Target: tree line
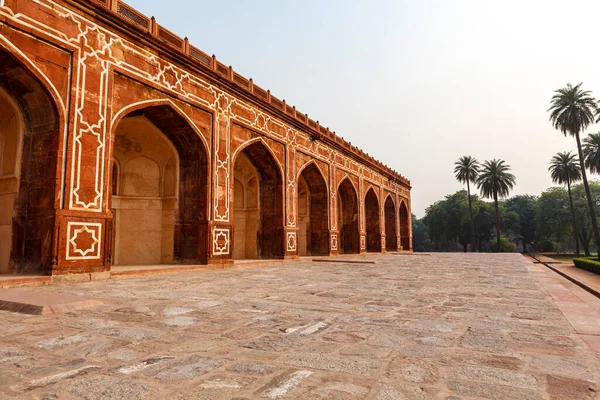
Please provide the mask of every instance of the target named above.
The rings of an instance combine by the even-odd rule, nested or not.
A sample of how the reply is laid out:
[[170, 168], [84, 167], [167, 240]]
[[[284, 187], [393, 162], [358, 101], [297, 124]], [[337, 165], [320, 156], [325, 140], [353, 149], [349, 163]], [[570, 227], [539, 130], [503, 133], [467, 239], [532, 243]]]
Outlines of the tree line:
[[[521, 195], [505, 199], [516, 184], [516, 179], [505, 160], [493, 159], [480, 164], [473, 156], [463, 156], [453, 165], [456, 180], [466, 185], [466, 191], [462, 190], [450, 195], [428, 207], [424, 218], [420, 220], [413, 216], [413, 248], [417, 251], [446, 251], [458, 249], [476, 251], [514, 251], [519, 243], [521, 250], [558, 251], [574, 247], [578, 256], [582, 247], [586, 255], [590, 255], [590, 243], [600, 244], [600, 235], [596, 216], [600, 197], [600, 183], [587, 181], [587, 171], [600, 174], [600, 132], [590, 134], [581, 141], [581, 134], [594, 122], [600, 122], [600, 105], [590, 91], [582, 90], [581, 83], [574, 86], [570, 84], [554, 92], [548, 109], [552, 126], [564, 134], [575, 138], [578, 153], [560, 152], [553, 156], [550, 162], [549, 171], [553, 182], [563, 186], [548, 189], [539, 196]], [[482, 198], [471, 194], [471, 184], [478, 189]], [[493, 200], [486, 203], [483, 199]], [[495, 242], [493, 236], [495, 230]]]

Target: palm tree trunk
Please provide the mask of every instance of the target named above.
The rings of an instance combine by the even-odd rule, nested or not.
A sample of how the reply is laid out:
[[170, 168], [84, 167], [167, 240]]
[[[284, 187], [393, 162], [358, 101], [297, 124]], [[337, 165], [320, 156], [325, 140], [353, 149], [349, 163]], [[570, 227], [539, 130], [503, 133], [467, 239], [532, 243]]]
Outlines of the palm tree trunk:
[[[587, 179], [581, 143], [579, 133], [578, 131], [576, 134], [576, 139], [583, 182], [585, 187], [586, 195], [590, 212], [592, 227], [596, 244], [600, 247], [600, 234], [598, 228], [595, 209], [592, 198], [591, 193]], [[597, 256], [599, 262], [600, 260], [600, 251], [597, 251]]]
[[469, 209], [470, 214], [471, 230], [471, 252], [476, 252], [475, 236], [475, 232], [473, 216], [472, 209], [472, 204], [470, 192], [470, 185], [468, 179], [467, 182], [468, 195]]
[[579, 257], [580, 255], [580, 249], [579, 244], [577, 227], [572, 197], [570, 184], [570, 180], [568, 178], [567, 180], [568, 194], [569, 196], [570, 206], [573, 222], [574, 235], [575, 239], [576, 251], [576, 256]]
[[497, 244], [497, 252], [501, 252], [500, 245], [500, 223], [499, 214], [498, 201], [497, 190], [494, 190], [494, 197], [496, 216], [496, 224]]

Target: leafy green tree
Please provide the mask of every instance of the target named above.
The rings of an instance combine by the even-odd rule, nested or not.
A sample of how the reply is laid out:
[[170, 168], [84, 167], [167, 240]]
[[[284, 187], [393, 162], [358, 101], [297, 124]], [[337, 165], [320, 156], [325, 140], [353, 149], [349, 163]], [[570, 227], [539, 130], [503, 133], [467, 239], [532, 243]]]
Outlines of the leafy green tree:
[[[572, 190], [574, 207], [578, 230], [578, 237], [582, 244], [586, 257], [591, 255], [590, 245], [594, 237], [593, 230], [593, 222], [590, 217], [590, 215], [586, 210], [587, 194], [583, 185], [579, 184], [574, 186]], [[589, 184], [590, 192], [592, 196], [592, 203], [596, 214], [600, 204], [600, 183], [592, 181]]]
[[459, 242], [465, 251], [468, 244], [471, 239], [469, 225], [468, 200], [466, 191], [462, 190], [451, 195], [447, 195], [444, 199], [435, 203], [427, 208], [424, 222], [427, 226], [430, 237], [439, 250], [448, 250], [447, 242]]
[[548, 189], [541, 194], [537, 201], [536, 223], [537, 229], [536, 247], [542, 250], [542, 243], [548, 240], [552, 242], [562, 242], [570, 235], [571, 229], [571, 218], [569, 210], [569, 197], [567, 192], [564, 188], [558, 187], [554, 187]]
[[477, 238], [477, 242], [479, 246], [479, 253], [488, 249], [483, 246], [487, 246], [493, 236], [493, 232], [495, 224], [494, 213], [490, 205], [480, 200], [476, 202], [475, 222]]
[[474, 252], [476, 248], [475, 241], [476, 236], [475, 233], [475, 226], [473, 216], [472, 201], [470, 191], [470, 183], [475, 183], [479, 170], [479, 165], [476, 159], [470, 156], [462, 156], [455, 164], [454, 172], [457, 180], [462, 183], [466, 183], [467, 187], [467, 192], [469, 204], [469, 211], [471, 230], [471, 251]]
[[583, 153], [585, 158], [584, 161], [585, 167], [589, 169], [593, 173], [600, 174], [600, 132], [588, 134], [588, 137], [584, 138]]
[[536, 213], [537, 197], [532, 195], [517, 195], [505, 201], [504, 205], [507, 213], [515, 213], [518, 217], [516, 227], [512, 229], [516, 235], [516, 239], [522, 242], [523, 246], [523, 251], [527, 251], [527, 244], [533, 246], [536, 236]]
[[575, 235], [576, 255], [579, 256], [580, 252], [578, 236], [578, 231], [576, 221], [571, 188], [571, 184], [581, 180], [581, 171], [579, 161], [573, 153], [569, 152], [558, 152], [551, 160], [549, 170], [551, 173], [552, 182], [567, 185], [570, 208], [572, 217], [573, 229]]
[[[573, 87], [569, 82], [566, 87], [556, 90], [551, 100], [551, 105], [549, 109], [551, 122], [554, 127], [565, 135], [575, 136], [576, 141], [583, 183], [585, 190], [592, 225], [592, 229], [596, 243], [600, 243], [600, 234], [598, 228], [595, 209], [585, 170], [584, 160], [585, 160], [580, 138], [580, 133], [587, 128], [590, 124], [594, 122], [594, 116], [600, 112], [596, 99], [593, 98], [590, 91], [581, 90], [582, 83]], [[600, 251], [598, 255], [598, 260], [600, 260]]]
[[413, 250], [416, 252], [422, 252], [427, 251], [427, 247], [428, 235], [427, 228], [423, 221], [417, 218], [416, 215], [412, 214], [412, 218]]
[[498, 205], [498, 197], [506, 197], [514, 186], [516, 182], [515, 176], [510, 171], [510, 167], [502, 160], [494, 159], [490, 161], [485, 161], [481, 169], [478, 177], [476, 181], [477, 186], [481, 192], [482, 197], [493, 198], [496, 212], [496, 225], [497, 247], [499, 250], [501, 248], [500, 241], [500, 215]]

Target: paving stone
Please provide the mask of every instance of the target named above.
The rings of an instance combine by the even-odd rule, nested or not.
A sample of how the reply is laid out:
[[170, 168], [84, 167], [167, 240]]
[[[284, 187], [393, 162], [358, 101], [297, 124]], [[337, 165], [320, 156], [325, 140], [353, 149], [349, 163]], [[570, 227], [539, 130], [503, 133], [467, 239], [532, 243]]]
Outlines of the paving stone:
[[73, 370], [61, 372], [60, 373], [48, 376], [38, 379], [32, 381], [25, 386], [24, 390], [27, 391], [47, 386], [61, 381], [66, 379], [70, 379], [79, 376], [84, 375], [95, 370], [99, 369], [101, 367], [94, 365], [88, 365]]
[[469, 327], [466, 333], [461, 337], [460, 344], [463, 348], [485, 351], [490, 351], [499, 352], [504, 350], [506, 346], [503, 334], [500, 331], [488, 329], [472, 328]]
[[416, 383], [422, 383], [431, 384], [436, 382], [439, 378], [439, 372], [437, 367], [432, 363], [425, 360], [415, 358], [403, 357], [397, 357], [391, 361], [387, 369], [386, 376], [392, 379], [401, 379], [405, 381]]
[[313, 371], [303, 370], [299, 370], [301, 371], [296, 371], [289, 375], [276, 378], [270, 383], [268, 384], [266, 389], [262, 392], [261, 397], [272, 399], [278, 399], [285, 396], [295, 387], [303, 380], [313, 374]]
[[17, 348], [11, 347], [0, 347], [0, 363], [4, 363], [18, 361], [26, 358], [26, 353], [22, 350]]
[[542, 400], [546, 396], [542, 396], [539, 392], [532, 390], [500, 385], [486, 383], [459, 381], [452, 380], [448, 382], [448, 387], [453, 391], [459, 395], [466, 396], [480, 397], [493, 400]]
[[430, 335], [419, 336], [419, 337], [415, 338], [415, 342], [423, 345], [441, 347], [450, 347], [453, 345], [454, 341], [452, 338], [440, 336]]
[[408, 328], [436, 332], [441, 332], [446, 333], [454, 331], [454, 324], [448, 321], [438, 320], [423, 320], [421, 321], [415, 321], [408, 324]]
[[189, 313], [195, 311], [195, 310], [191, 308], [179, 307], [168, 307], [163, 309], [162, 314], [166, 316], [175, 316], [184, 314]]
[[576, 379], [549, 375], [551, 376], [547, 376], [548, 392], [551, 400], [575, 400], [598, 399], [598, 386], [592, 382]]
[[195, 324], [197, 321], [197, 319], [189, 317], [184, 317], [180, 316], [180, 317], [169, 318], [169, 319], [164, 320], [164, 323], [169, 326], [186, 326]]
[[471, 380], [489, 383], [494, 383], [516, 387], [535, 389], [537, 388], [538, 382], [537, 378], [531, 375], [498, 369], [469, 366], [464, 367], [459, 367], [456, 374], [457, 378], [465, 380]]
[[151, 339], [155, 338], [161, 334], [155, 331], [151, 331], [142, 329], [121, 327], [116, 328], [109, 328], [101, 330], [100, 333], [104, 335], [111, 336], [117, 336], [119, 337], [137, 341]]
[[281, 359], [282, 363], [296, 366], [304, 368], [311, 368], [334, 371], [343, 372], [356, 375], [373, 375], [380, 366], [379, 362], [367, 359], [352, 357], [345, 357], [341, 358], [318, 354], [304, 353], [302, 354], [294, 354], [286, 356]]
[[90, 340], [91, 335], [87, 334], [78, 334], [73, 336], [65, 337], [61, 337], [49, 339], [41, 341], [36, 346], [43, 349], [53, 349], [70, 345]]
[[272, 335], [267, 335], [269, 336], [264, 336], [249, 342], [242, 344], [242, 347], [263, 351], [282, 351], [287, 350], [291, 348], [295, 345], [299, 343], [300, 339], [294, 336]]
[[153, 375], [157, 379], [165, 381], [173, 381], [188, 380], [206, 373], [220, 366], [224, 361], [200, 356], [193, 356], [186, 360], [170, 365], [159, 372]]
[[378, 400], [425, 400], [434, 398], [436, 392], [434, 389], [421, 386], [399, 383], [394, 383], [392, 384], [384, 384], [380, 390], [377, 397]]
[[594, 377], [588, 368], [579, 360], [573, 358], [550, 355], [531, 355], [532, 360], [531, 364], [534, 369], [540, 372], [555, 375], [593, 381]]
[[274, 372], [276, 368], [274, 366], [255, 362], [243, 362], [232, 365], [229, 369], [231, 371], [244, 374], [255, 375], [265, 375], [270, 374]]
[[132, 400], [139, 400], [149, 398], [152, 393], [152, 389], [149, 385], [116, 378], [111, 376], [104, 375], [100, 375], [85, 379], [79, 380], [69, 385], [67, 389], [73, 393], [87, 400], [121, 400], [125, 399]]

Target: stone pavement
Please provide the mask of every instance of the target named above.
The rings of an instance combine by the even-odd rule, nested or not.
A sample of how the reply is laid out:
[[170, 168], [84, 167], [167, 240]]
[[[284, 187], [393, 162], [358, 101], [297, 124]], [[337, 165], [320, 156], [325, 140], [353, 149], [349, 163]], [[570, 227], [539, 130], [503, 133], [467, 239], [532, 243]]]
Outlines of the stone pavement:
[[588, 346], [582, 341], [538, 278], [532, 263], [518, 254], [434, 254], [374, 256], [375, 264], [311, 262], [62, 285], [34, 288], [43, 293], [62, 293], [101, 301], [103, 305], [92, 309], [38, 316], [0, 312], [0, 399], [286, 399], [464, 399], [475, 398], [510, 399], [593, 399], [598, 396], [600, 363]]

